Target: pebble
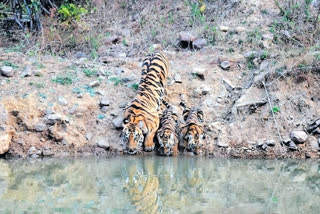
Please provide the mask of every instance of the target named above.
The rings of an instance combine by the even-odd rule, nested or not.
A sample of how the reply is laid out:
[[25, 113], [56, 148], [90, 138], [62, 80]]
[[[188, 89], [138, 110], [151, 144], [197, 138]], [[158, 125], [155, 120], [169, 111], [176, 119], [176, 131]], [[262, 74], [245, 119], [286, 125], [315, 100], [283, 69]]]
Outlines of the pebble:
[[93, 81], [89, 83], [89, 86], [92, 87], [97, 87], [101, 84], [100, 83], [99, 81]]
[[201, 80], [205, 80], [205, 74], [206, 70], [202, 68], [195, 68], [193, 72], [193, 73], [197, 74], [197, 75]]
[[294, 130], [296, 131], [292, 131], [290, 134], [290, 137], [292, 141], [298, 144], [302, 144], [303, 143], [307, 140], [308, 136], [309, 135], [305, 134], [307, 133], [301, 130]]
[[102, 97], [99, 104], [101, 107], [105, 106], [109, 106], [110, 104], [110, 100], [106, 97]]
[[291, 141], [290, 142], [288, 145], [288, 148], [293, 151], [296, 151], [297, 149], [297, 147], [295, 143]]
[[229, 61], [223, 61], [222, 63], [221, 61], [220, 67], [225, 70], [228, 70], [229, 69], [231, 65]]
[[42, 156], [51, 156], [55, 153], [53, 151], [46, 149], [47, 150], [43, 150], [42, 154], [44, 155]]
[[28, 153], [30, 156], [34, 154], [38, 155], [41, 154], [41, 151], [37, 149], [33, 146], [31, 146], [28, 151]]
[[58, 104], [64, 106], [66, 106], [68, 104], [67, 100], [63, 97], [59, 97], [58, 100]]
[[207, 40], [205, 39], [196, 39], [193, 43], [193, 48], [196, 49], [201, 49], [207, 45]]
[[265, 33], [267, 34], [263, 34], [262, 37], [263, 40], [273, 40], [274, 37], [273, 34], [269, 33]]
[[122, 116], [118, 116], [112, 120], [112, 125], [113, 123], [114, 128], [118, 129], [122, 129], [123, 128], [122, 124], [123, 120], [123, 117]]
[[43, 132], [46, 128], [46, 124], [45, 124], [41, 122], [41, 123], [36, 124], [35, 126], [35, 130], [38, 132]]
[[197, 38], [190, 32], [180, 32], [179, 35], [179, 40], [181, 41], [185, 41], [190, 42], [195, 40]]
[[82, 92], [81, 94], [80, 92], [78, 95], [77, 93], [77, 98], [82, 98], [83, 96]]
[[240, 33], [245, 31], [247, 29], [244, 27], [236, 27], [235, 30], [237, 33]]
[[260, 54], [256, 51], [249, 51], [247, 52], [243, 55], [247, 58], [257, 58], [259, 55]]
[[224, 142], [219, 140], [217, 143], [218, 148], [219, 147], [226, 148], [229, 146], [228, 143]]
[[1, 69], [1, 74], [4, 76], [8, 77], [12, 77], [14, 74], [13, 68], [9, 66], [2, 66]]
[[90, 132], [85, 135], [85, 136], [88, 141], [90, 141], [92, 138], [93, 134]]
[[119, 104], [119, 108], [123, 108], [122, 109], [126, 107], [127, 106], [127, 102], [123, 102]]
[[211, 90], [211, 88], [206, 86], [202, 87], [202, 95], [204, 95], [208, 94]]
[[80, 51], [79, 51], [75, 53], [72, 58], [78, 59], [81, 58], [87, 58], [87, 56], [84, 52]]
[[97, 142], [97, 146], [101, 148], [108, 149], [110, 146], [109, 142], [105, 139], [104, 138], [100, 138]]
[[264, 144], [264, 140], [258, 140], [256, 143], [257, 148], [258, 147], [260, 147]]
[[71, 115], [75, 114], [79, 106], [80, 105], [76, 104], [75, 105], [74, 104], [70, 110], [69, 109], [69, 114], [71, 114]]
[[311, 142], [311, 148], [317, 150], [320, 148], [319, 146], [319, 142], [314, 140], [312, 141]]
[[182, 80], [180, 74], [175, 74], [174, 79], [176, 83], [182, 83]]
[[62, 116], [58, 114], [51, 114], [47, 116], [47, 124], [53, 125], [54, 124], [57, 122], [58, 122], [62, 120]]

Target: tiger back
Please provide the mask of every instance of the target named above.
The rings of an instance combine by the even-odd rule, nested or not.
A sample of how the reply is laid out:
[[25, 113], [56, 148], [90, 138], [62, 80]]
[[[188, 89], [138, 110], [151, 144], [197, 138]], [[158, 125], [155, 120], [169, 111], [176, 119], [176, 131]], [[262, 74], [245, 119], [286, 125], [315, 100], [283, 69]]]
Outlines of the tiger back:
[[190, 151], [197, 155], [197, 154], [201, 153], [204, 145], [205, 133], [204, 134], [203, 119], [203, 111], [199, 108], [188, 108], [183, 102], [182, 105], [184, 107], [183, 116], [185, 124], [183, 125], [181, 129], [180, 140], [180, 146], [187, 149], [187, 151]]
[[174, 156], [178, 155], [178, 146], [179, 140], [180, 124], [178, 118], [177, 110], [172, 106], [168, 106], [164, 112], [161, 116], [160, 121], [160, 127], [158, 131], [157, 132], [157, 137], [159, 145], [158, 152], [161, 155], [168, 155], [166, 156], [174, 155]]
[[164, 87], [168, 74], [169, 65], [168, 60], [162, 53], [156, 53], [152, 54], [149, 54], [143, 62], [143, 67], [142, 69], [141, 78], [136, 96], [126, 108], [124, 114], [122, 138], [126, 146], [126, 150], [129, 154], [133, 154], [142, 151], [143, 147], [145, 151], [152, 151], [154, 148], [154, 137], [159, 126], [159, 111], [165, 91]]

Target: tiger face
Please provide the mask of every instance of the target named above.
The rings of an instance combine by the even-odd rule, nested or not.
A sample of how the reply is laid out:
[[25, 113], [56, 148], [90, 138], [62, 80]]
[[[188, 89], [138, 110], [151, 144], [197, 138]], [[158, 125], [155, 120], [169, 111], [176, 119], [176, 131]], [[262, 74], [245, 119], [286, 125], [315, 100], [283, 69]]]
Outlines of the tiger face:
[[204, 145], [204, 141], [205, 137], [203, 131], [196, 126], [198, 125], [191, 125], [188, 130], [187, 134], [184, 137], [184, 138], [187, 142], [187, 150], [192, 152], [197, 155], [201, 153]]
[[162, 154], [169, 156], [172, 155], [174, 145], [176, 144], [175, 139], [175, 133], [168, 129], [165, 129], [162, 134], [158, 134], [158, 141], [160, 146], [158, 151]]
[[141, 129], [138, 124], [128, 123], [130, 122], [126, 119], [124, 119], [123, 124], [122, 139], [126, 148], [127, 149], [125, 149], [128, 154], [135, 154], [138, 152], [142, 151], [143, 144], [144, 140], [144, 135]]

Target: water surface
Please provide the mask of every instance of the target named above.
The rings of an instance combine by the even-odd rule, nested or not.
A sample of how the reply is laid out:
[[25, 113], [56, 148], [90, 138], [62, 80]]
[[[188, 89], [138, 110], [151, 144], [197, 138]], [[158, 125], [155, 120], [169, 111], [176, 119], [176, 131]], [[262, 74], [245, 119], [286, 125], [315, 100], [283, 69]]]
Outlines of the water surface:
[[33, 160], [12, 160], [8, 161], [0, 159], [0, 213], [158, 213], [224, 213], [228, 214], [255, 213], [320, 213], [320, 171], [319, 162], [273, 161], [262, 161], [224, 160], [201, 158], [173, 158], [151, 157], [146, 158], [132, 157], [118, 157], [109, 159], [77, 159], [63, 160], [55, 159]]

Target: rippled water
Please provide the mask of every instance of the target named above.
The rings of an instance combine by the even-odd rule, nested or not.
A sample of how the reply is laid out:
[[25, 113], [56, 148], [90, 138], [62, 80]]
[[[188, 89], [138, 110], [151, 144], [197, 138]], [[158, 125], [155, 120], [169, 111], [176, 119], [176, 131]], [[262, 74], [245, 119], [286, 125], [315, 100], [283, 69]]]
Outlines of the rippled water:
[[14, 160], [8, 161], [0, 159], [0, 213], [159, 213], [259, 213], [320, 213], [320, 162], [264, 161], [223, 160], [200, 158], [171, 158], [153, 157], [148, 158], [126, 157], [119, 157], [110, 159], [40, 160], [29, 161], [23, 160]]

